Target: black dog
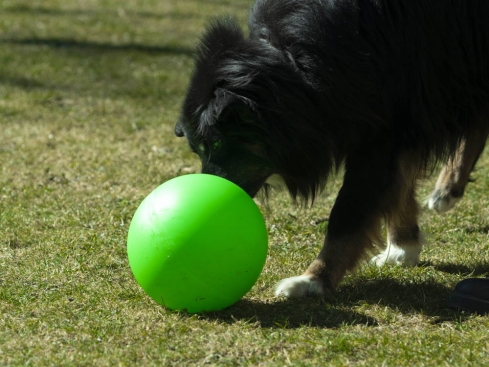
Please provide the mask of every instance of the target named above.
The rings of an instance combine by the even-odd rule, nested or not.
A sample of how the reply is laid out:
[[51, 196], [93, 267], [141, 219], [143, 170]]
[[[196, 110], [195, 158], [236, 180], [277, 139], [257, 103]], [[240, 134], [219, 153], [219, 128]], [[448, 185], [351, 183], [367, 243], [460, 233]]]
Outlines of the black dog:
[[204, 35], [198, 48], [195, 70], [185, 99], [181, 118], [175, 129], [177, 135], [186, 137], [191, 147], [202, 159], [202, 172], [221, 176], [237, 183], [253, 197], [271, 176], [281, 178], [293, 197], [309, 201], [323, 188], [330, 172], [341, 166], [345, 167], [344, 181], [330, 216], [328, 232], [322, 250], [303, 275], [283, 280], [275, 292], [291, 297], [322, 293], [335, 288], [347, 272], [355, 267], [371, 246], [379, 241], [381, 221], [385, 220], [388, 231], [387, 250], [373, 259], [375, 263], [416, 264], [422, 247], [422, 236], [417, 224], [418, 206], [415, 197], [417, 179], [437, 161], [450, 158], [462, 141], [468, 143], [489, 131], [489, 0], [257, 0], [249, 19], [249, 38], [231, 19], [213, 23]]

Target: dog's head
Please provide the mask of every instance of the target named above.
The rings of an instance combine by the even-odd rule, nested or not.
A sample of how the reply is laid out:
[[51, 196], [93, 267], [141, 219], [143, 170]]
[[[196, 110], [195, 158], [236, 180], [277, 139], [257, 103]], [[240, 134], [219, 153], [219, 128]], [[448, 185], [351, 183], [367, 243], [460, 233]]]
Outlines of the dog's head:
[[324, 131], [328, 127], [324, 124], [325, 112], [318, 100], [318, 94], [306, 79], [288, 51], [271, 44], [270, 37], [256, 35], [246, 38], [238, 25], [231, 20], [221, 20], [211, 25], [202, 38], [198, 48], [194, 71], [183, 105], [181, 117], [175, 128], [176, 136], [186, 137], [192, 150], [198, 154], [202, 163], [202, 172], [216, 175], [226, 178], [240, 186], [251, 196], [255, 195], [271, 175], [277, 174], [282, 177], [288, 190], [294, 198], [298, 196], [306, 200], [312, 198], [321, 188], [332, 164], [328, 144], [334, 138]]
[[242, 60], [246, 53], [252, 61], [259, 45], [246, 40], [241, 29], [231, 20], [222, 20], [211, 25], [203, 37], [198, 48], [194, 72], [183, 105], [181, 117], [175, 128], [176, 135], [181, 137], [185, 136], [192, 150], [199, 155], [202, 165], [202, 173], [214, 174], [228, 179], [243, 188], [250, 196], [254, 196], [264, 184], [267, 178], [275, 172], [275, 168], [270, 158], [267, 144], [270, 140], [266, 125], [262, 122], [258, 105], [254, 101], [256, 93], [260, 93], [258, 86], [252, 87], [254, 93], [247, 89], [252, 86], [259, 70], [248, 63], [243, 63]]

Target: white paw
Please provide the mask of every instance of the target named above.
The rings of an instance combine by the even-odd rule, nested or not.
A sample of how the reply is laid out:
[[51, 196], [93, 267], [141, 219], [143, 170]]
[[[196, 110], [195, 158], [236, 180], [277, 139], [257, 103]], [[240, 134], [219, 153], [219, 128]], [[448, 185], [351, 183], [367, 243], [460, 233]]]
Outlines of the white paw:
[[398, 246], [394, 244], [388, 244], [388, 245], [385, 251], [371, 259], [371, 263], [378, 266], [389, 265], [399, 265], [407, 267], [411, 267], [416, 265], [419, 261], [419, 256], [422, 248], [421, 244], [417, 245], [413, 245], [407, 246], [403, 248]]
[[288, 298], [295, 298], [316, 295], [324, 294], [321, 283], [316, 280], [312, 279], [312, 277], [307, 275], [302, 275], [281, 280], [277, 285], [275, 292], [276, 296], [282, 295]]
[[456, 198], [449, 194], [445, 195], [441, 195], [440, 193], [435, 192], [431, 194], [428, 200], [428, 208], [434, 210], [440, 213], [446, 212], [454, 207], [455, 205], [461, 198]]

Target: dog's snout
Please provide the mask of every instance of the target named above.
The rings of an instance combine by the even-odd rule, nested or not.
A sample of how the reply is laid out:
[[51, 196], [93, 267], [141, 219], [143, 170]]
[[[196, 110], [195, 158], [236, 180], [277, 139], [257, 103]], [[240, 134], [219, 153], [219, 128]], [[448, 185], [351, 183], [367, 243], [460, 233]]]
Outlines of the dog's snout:
[[219, 176], [224, 178], [228, 178], [227, 177], [226, 171], [219, 166], [211, 162], [207, 162], [204, 164], [203, 162], [201, 173], [214, 175]]
[[180, 120], [175, 126], [174, 132], [177, 137], [182, 137], [184, 136], [184, 132]]

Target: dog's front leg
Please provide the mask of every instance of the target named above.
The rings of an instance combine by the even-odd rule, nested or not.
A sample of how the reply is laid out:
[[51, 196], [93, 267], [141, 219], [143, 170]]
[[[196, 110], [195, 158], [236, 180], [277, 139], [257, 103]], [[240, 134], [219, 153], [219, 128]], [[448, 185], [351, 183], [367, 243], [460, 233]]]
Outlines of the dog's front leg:
[[283, 295], [290, 298], [320, 295], [333, 290], [337, 287], [338, 283], [342, 280], [347, 271], [354, 269], [357, 264], [359, 259], [365, 254], [365, 250], [371, 246], [373, 241], [373, 236], [377, 231], [375, 226], [369, 231], [365, 231], [361, 230], [354, 234], [348, 234], [346, 233], [335, 235], [328, 233], [323, 247], [315, 260], [311, 264], [303, 275], [284, 279], [278, 283], [275, 293], [277, 295]]
[[[330, 215], [328, 230], [323, 247], [317, 257], [303, 275], [282, 280], [277, 286], [275, 294], [290, 297], [301, 297], [322, 294], [336, 288], [347, 272], [354, 269], [360, 260], [373, 243], [379, 241], [380, 225], [383, 214], [389, 207], [389, 200], [395, 186], [393, 167], [387, 164], [382, 164], [385, 159], [376, 156], [353, 163], [347, 164], [343, 185]], [[372, 164], [378, 165], [374, 170]]]

